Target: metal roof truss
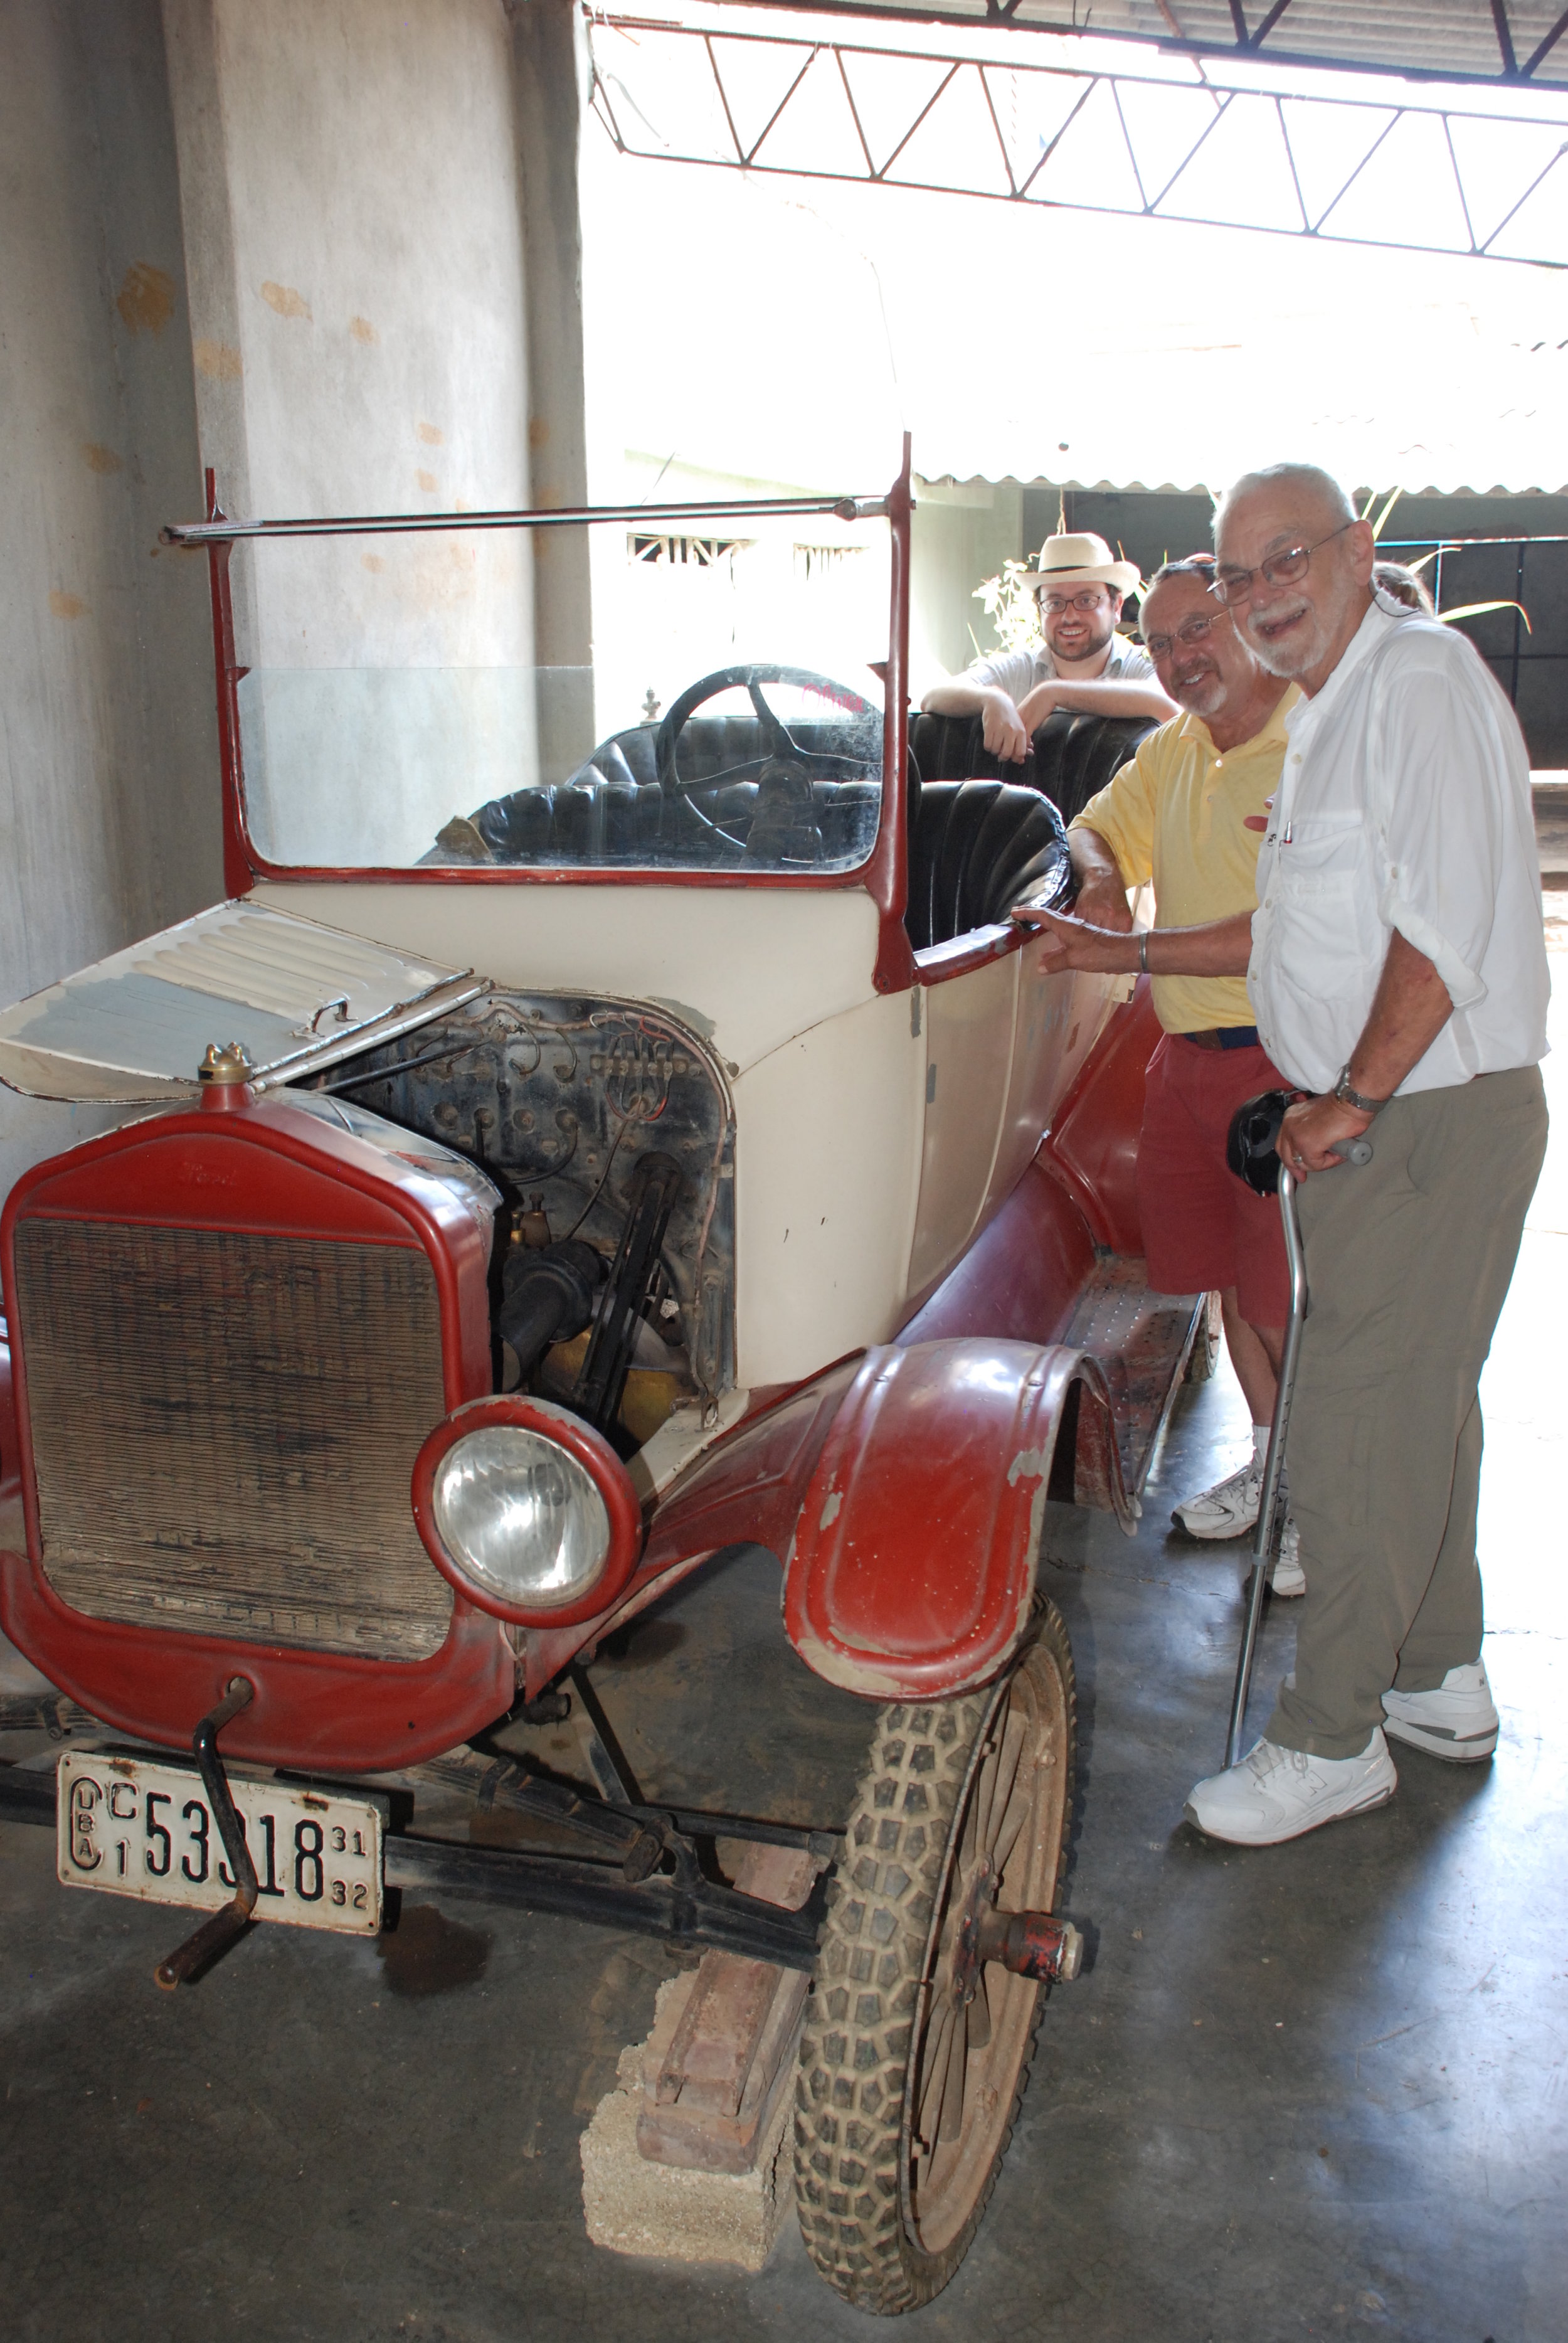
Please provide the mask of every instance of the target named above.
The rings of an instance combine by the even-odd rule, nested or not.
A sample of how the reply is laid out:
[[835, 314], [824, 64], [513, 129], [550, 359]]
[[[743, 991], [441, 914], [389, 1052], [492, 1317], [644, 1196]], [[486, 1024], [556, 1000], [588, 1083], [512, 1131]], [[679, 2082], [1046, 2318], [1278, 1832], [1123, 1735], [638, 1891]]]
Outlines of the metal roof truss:
[[620, 15], [593, 16], [594, 106], [615, 146], [627, 155], [784, 175], [971, 195], [1008, 202], [1270, 230], [1290, 236], [1568, 266], [1568, 102], [1522, 117], [1371, 95], [1365, 97], [1271, 90], [1258, 70], [1173, 60], [1163, 75], [1026, 64], [894, 45], [714, 29]]

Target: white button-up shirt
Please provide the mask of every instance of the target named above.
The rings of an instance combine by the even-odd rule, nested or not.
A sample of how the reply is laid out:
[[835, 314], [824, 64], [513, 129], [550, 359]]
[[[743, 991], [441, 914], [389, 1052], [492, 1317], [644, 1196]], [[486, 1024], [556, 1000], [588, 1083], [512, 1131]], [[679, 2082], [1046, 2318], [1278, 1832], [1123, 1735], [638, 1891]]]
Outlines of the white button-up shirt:
[[1260, 860], [1248, 988], [1264, 1048], [1292, 1081], [1318, 1094], [1332, 1089], [1363, 1031], [1393, 930], [1432, 961], [1454, 1002], [1454, 1014], [1401, 1085], [1402, 1094], [1462, 1083], [1476, 1075], [1534, 1063], [1544, 1056], [1548, 982], [1527, 753], [1512, 708], [1472, 644], [1443, 624], [1375, 603], [1321, 691], [1291, 709], [1282, 775]]

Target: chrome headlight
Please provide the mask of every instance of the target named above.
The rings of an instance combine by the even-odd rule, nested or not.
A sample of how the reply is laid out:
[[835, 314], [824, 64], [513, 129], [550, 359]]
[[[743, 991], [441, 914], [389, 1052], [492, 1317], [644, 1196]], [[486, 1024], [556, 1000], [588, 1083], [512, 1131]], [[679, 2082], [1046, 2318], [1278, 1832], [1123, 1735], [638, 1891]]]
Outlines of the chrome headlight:
[[447, 1449], [434, 1474], [431, 1506], [438, 1531], [455, 1563], [484, 1591], [510, 1604], [545, 1609], [575, 1602], [601, 1576], [611, 1545], [611, 1524], [605, 1501], [588, 1471], [558, 1442], [517, 1423], [492, 1423], [463, 1435]]
[[579, 1417], [552, 1402], [517, 1393], [466, 1402], [433, 1428], [415, 1463], [410, 1494], [417, 1527], [433, 1564], [470, 1604], [521, 1624], [554, 1628], [597, 1617], [613, 1608], [636, 1569], [643, 1541], [642, 1510], [626, 1467], [604, 1437]]

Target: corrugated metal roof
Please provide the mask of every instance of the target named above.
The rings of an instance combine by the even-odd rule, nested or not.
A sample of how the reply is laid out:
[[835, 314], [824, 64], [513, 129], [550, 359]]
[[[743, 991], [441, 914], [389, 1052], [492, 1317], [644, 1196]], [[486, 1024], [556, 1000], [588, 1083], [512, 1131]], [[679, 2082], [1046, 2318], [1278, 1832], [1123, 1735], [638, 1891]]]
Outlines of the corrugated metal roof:
[[[1549, 85], [1568, 84], [1568, 10], [1553, 0], [1097, 0], [1088, 8], [1079, 0], [939, 0], [927, 8], [909, 0], [828, 0], [827, 13], [870, 19], [969, 23], [1128, 40], [1199, 54], [1448, 79]], [[783, 7], [788, 0], [751, 0], [760, 11]]]

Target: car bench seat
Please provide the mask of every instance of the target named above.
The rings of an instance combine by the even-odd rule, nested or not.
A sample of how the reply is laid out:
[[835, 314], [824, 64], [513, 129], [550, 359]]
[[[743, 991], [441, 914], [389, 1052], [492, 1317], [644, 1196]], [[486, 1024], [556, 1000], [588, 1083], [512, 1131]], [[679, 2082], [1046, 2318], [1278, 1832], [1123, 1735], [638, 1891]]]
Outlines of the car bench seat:
[[[738, 780], [702, 799], [709, 821], [701, 820], [681, 789], [667, 793], [658, 779], [655, 759], [658, 727], [648, 724], [628, 729], [603, 742], [567, 781], [529, 785], [484, 805], [441, 834], [440, 847], [461, 851], [466, 840], [474, 852], [502, 862], [562, 860], [569, 863], [632, 860], [657, 847], [678, 850], [682, 860], [700, 866], [725, 862], [731, 853], [709, 824], [718, 823], [742, 841], [758, 818], [799, 820], [799, 803], [775, 808], [759, 803], [768, 783]], [[689, 789], [762, 754], [761, 729], [751, 716], [690, 719], [680, 734], [676, 754], [678, 775]], [[850, 851], [880, 793], [879, 781], [816, 781], [809, 825], [819, 838], [799, 840], [800, 860], [832, 860]], [[805, 749], [839, 746], [842, 727], [803, 724], [791, 729]], [[765, 851], [790, 855], [795, 851], [788, 837], [773, 834]]]
[[[1023, 765], [1002, 768], [983, 749], [980, 721], [920, 715], [913, 720], [909, 788], [910, 868], [906, 926], [915, 950], [926, 950], [999, 920], [1021, 896], [1064, 903], [1072, 891], [1065, 822], [1113, 773], [1151, 723], [1060, 713], [1040, 727]], [[679, 791], [665, 791], [654, 769], [657, 727], [642, 724], [609, 739], [564, 783], [530, 785], [488, 803], [445, 830], [437, 851], [500, 861], [631, 862], [661, 847], [699, 866], [739, 860], [744, 850], [719, 840]], [[766, 779], [731, 782], [704, 802], [708, 812], [739, 841], [765, 824], [771, 830], [766, 851], [797, 858], [797, 848], [772, 833], [778, 822], [804, 821], [815, 837], [798, 841], [801, 863], [851, 855], [880, 787], [875, 780], [818, 781], [810, 808], [770, 806]], [[693, 718], [683, 729], [677, 751], [680, 778], [690, 786], [758, 759], [762, 740], [754, 717]], [[795, 728], [802, 748], [816, 746], [813, 726]], [[825, 747], [836, 728], [822, 728]]]
[[1064, 824], [1070, 824], [1092, 796], [1104, 787], [1158, 723], [1153, 718], [1108, 718], [1057, 709], [1037, 729], [1023, 763], [1004, 765], [984, 747], [982, 719], [977, 716], [951, 717], [921, 713], [912, 722], [910, 745], [923, 778], [928, 780], [996, 779], [1045, 794], [1056, 805]]
[[910, 743], [921, 786], [911, 803], [910, 897], [905, 924], [916, 950], [924, 950], [1004, 917], [1010, 905], [1026, 895], [1049, 904], [1070, 900], [1072, 886], [1065, 826], [1111, 779], [1155, 725], [1154, 719], [1106, 718], [1060, 710], [1049, 717], [1034, 734], [1029, 754], [1020, 764], [1004, 764], [984, 749], [981, 718], [918, 714], [911, 722]]
[[1054, 805], [1040, 792], [996, 779], [921, 781], [911, 824], [906, 928], [915, 950], [923, 950], [1004, 919], [1010, 905], [1025, 895], [1050, 903], [1064, 903], [1071, 892], [1071, 871], [1064, 826]]

